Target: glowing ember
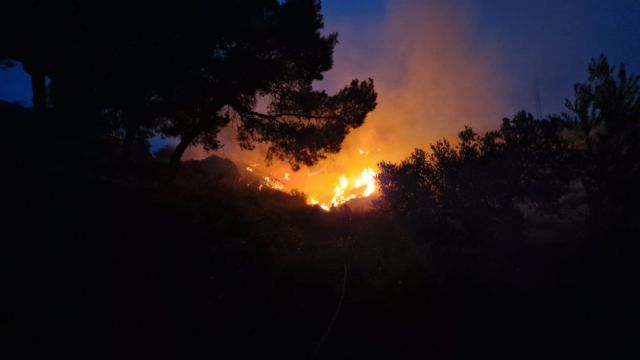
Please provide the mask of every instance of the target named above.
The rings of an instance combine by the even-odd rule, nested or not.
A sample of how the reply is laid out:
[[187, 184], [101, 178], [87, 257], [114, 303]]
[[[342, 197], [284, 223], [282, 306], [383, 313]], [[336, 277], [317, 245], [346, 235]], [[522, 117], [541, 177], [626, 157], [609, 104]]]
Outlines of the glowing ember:
[[250, 172], [254, 172], [254, 170], [250, 167], [246, 167], [246, 170]]
[[290, 174], [286, 172], [284, 174], [284, 180], [289, 181], [290, 179]]
[[283, 184], [279, 181], [275, 179], [271, 179], [270, 177], [264, 177], [265, 182], [267, 186], [273, 189], [281, 191], [285, 188]]
[[308, 200], [308, 204], [314, 206], [316, 205], [326, 211], [330, 211], [330, 209], [331, 207], [325, 203], [321, 203], [317, 200], [313, 198], [309, 198]]
[[309, 177], [325, 172], [325, 169], [323, 168], [317, 171], [313, 172], [312, 172], [308, 170], [307, 174]]
[[359, 152], [360, 155], [368, 155], [369, 153], [369, 151], [367, 151], [360, 149]]

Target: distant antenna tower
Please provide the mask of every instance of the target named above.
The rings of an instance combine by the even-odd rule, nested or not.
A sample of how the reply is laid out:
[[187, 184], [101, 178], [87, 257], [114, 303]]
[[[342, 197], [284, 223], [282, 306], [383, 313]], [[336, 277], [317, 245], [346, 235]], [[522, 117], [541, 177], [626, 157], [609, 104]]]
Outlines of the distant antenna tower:
[[537, 73], [534, 72], [534, 93], [535, 103], [536, 117], [539, 119], [543, 118], [542, 117], [542, 104], [538, 79]]

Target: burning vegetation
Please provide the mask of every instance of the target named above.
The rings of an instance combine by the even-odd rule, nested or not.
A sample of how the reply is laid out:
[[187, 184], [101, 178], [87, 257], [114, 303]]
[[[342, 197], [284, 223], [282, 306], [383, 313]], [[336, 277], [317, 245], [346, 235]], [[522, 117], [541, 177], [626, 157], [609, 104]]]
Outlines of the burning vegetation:
[[349, 179], [343, 174], [339, 175], [338, 182], [333, 191], [333, 195], [329, 203], [320, 201], [313, 197], [309, 197], [307, 201], [308, 205], [316, 205], [326, 211], [330, 211], [332, 207], [338, 207], [354, 199], [371, 197], [376, 191], [376, 172], [371, 168], [369, 167], [364, 169], [360, 175], [354, 179]]
[[[349, 177], [345, 174], [341, 174], [336, 178], [332, 192], [330, 186], [323, 189], [316, 194], [310, 195], [306, 195], [306, 203], [311, 206], [317, 206], [326, 211], [339, 207], [353, 200], [373, 197], [377, 194], [376, 171], [371, 167], [366, 167], [360, 173], [353, 177]], [[245, 169], [244, 179], [239, 179], [239, 181], [245, 181], [248, 186], [257, 186], [258, 190], [269, 189], [286, 192], [295, 192], [300, 191], [293, 186], [300, 183], [296, 174], [280, 170], [267, 171], [270, 169], [258, 170], [259, 164], [255, 163], [251, 166], [246, 166]], [[315, 172], [308, 171], [305, 177], [312, 177], [321, 172]], [[266, 174], [262, 173], [265, 171], [269, 172]]]

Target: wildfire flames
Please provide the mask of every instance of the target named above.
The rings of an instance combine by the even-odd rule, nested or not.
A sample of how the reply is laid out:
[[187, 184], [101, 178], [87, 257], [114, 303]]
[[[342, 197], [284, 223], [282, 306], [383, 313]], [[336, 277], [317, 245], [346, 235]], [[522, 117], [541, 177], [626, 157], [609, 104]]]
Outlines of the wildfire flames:
[[376, 172], [372, 166], [366, 165], [370, 162], [365, 159], [370, 152], [366, 150], [356, 150], [357, 158], [361, 158], [364, 163], [360, 162], [355, 164], [355, 168], [364, 167], [360, 172], [344, 168], [345, 172], [337, 176], [330, 173], [324, 168], [317, 170], [308, 169], [304, 172], [296, 173], [289, 172], [288, 168], [275, 168], [266, 173], [267, 168], [260, 170], [260, 165], [255, 163], [245, 168], [247, 174], [260, 181], [257, 189], [267, 188], [285, 192], [302, 188], [307, 195], [307, 204], [311, 206], [317, 206], [326, 211], [336, 208], [354, 199], [366, 198], [375, 194], [377, 190], [376, 183]]
[[375, 193], [376, 189], [376, 184], [375, 179], [376, 173], [371, 167], [366, 167], [359, 176], [351, 181], [343, 174], [339, 176], [337, 184], [333, 191], [333, 197], [329, 203], [319, 201], [312, 197], [308, 198], [307, 202], [310, 205], [317, 205], [325, 211], [330, 211], [331, 207], [337, 207], [349, 201], [357, 198], [368, 197]]

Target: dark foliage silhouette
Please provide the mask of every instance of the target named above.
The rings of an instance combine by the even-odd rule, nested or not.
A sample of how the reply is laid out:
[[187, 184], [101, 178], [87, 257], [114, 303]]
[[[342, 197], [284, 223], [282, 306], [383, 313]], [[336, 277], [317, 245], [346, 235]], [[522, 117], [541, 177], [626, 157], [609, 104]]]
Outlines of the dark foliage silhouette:
[[[378, 207], [408, 221], [408, 223], [426, 225], [428, 229], [436, 226], [443, 231], [451, 230], [452, 226], [466, 232], [477, 233], [483, 228], [491, 227], [491, 219], [518, 224], [518, 211], [515, 207], [516, 203], [526, 204], [537, 208], [554, 209], [572, 177], [566, 166], [570, 155], [568, 146], [562, 139], [563, 124], [559, 119], [535, 120], [531, 114], [522, 112], [515, 115], [513, 119], [504, 119], [500, 129], [480, 136], [468, 127], [459, 133], [459, 143], [455, 146], [445, 139], [432, 144], [430, 152], [418, 149], [406, 160], [399, 164], [381, 163], [379, 179], [382, 195]], [[498, 228], [504, 227], [501, 223], [492, 225]]]
[[[587, 192], [591, 217], [594, 221], [601, 217], [622, 219], [637, 218], [638, 212], [635, 187], [640, 169], [638, 142], [640, 90], [637, 75], [628, 75], [623, 65], [616, 69], [602, 56], [589, 66], [589, 84], [576, 84], [574, 101], [567, 100], [567, 107], [572, 113], [535, 120], [531, 114], [524, 112], [518, 113], [511, 119], [504, 119], [500, 129], [480, 136], [467, 127], [459, 135], [458, 144], [454, 146], [446, 139], [436, 142], [428, 152], [418, 149], [407, 159], [398, 164], [382, 163], [379, 179], [383, 195], [377, 206], [399, 217], [431, 224], [445, 225], [452, 222], [465, 226], [465, 218], [485, 223], [494, 212], [515, 210], [514, 204], [527, 205], [539, 210], [556, 211], [570, 184], [579, 182]], [[478, 212], [465, 215], [468, 210]]]
[[[270, 144], [268, 159], [288, 160], [295, 167], [313, 164], [330, 153], [336, 153], [349, 130], [360, 126], [369, 112], [377, 106], [373, 81], [355, 81], [333, 96], [312, 88], [313, 81], [322, 79], [322, 73], [330, 69], [337, 35], [320, 35], [323, 24], [319, 2], [314, 0], [292, 0], [287, 2], [252, 0], [243, 2], [193, 1], [179, 5], [144, 1], [134, 3], [110, 1], [86, 4], [73, 1], [48, 2], [28, 1], [10, 1], [5, 7], [1, 18], [3, 39], [0, 43], [0, 57], [18, 59], [32, 76], [35, 109], [45, 108], [45, 75], [51, 79], [51, 103], [63, 115], [99, 132], [125, 130], [124, 149], [129, 154], [137, 138], [153, 131], [182, 138], [171, 159], [175, 172], [185, 149], [192, 144], [201, 144], [210, 150], [219, 147], [216, 137], [219, 130], [233, 120], [238, 120], [239, 138], [244, 147], [251, 148], [256, 141]], [[105, 113], [111, 114], [108, 126], [99, 121]]]
[[[549, 272], [548, 283], [534, 294], [539, 301], [550, 305], [548, 316], [555, 329], [544, 327], [548, 333], [565, 338], [560, 343], [545, 340], [544, 352], [553, 351], [552, 357], [563, 357], [561, 349], [574, 346], [577, 354], [583, 350], [622, 353], [633, 353], [631, 334], [623, 330], [638, 320], [637, 286], [631, 285], [638, 274], [637, 260], [640, 253], [638, 240], [640, 215], [637, 196], [638, 172], [640, 168], [638, 106], [640, 94], [637, 76], [627, 73], [624, 65], [612, 66], [602, 57], [593, 60], [588, 70], [589, 82], [576, 85], [574, 99], [566, 101], [568, 113], [536, 120], [530, 113], [520, 112], [510, 119], [504, 119], [499, 129], [479, 136], [469, 127], [460, 132], [455, 145], [445, 139], [432, 144], [429, 151], [417, 149], [401, 163], [381, 163], [378, 179], [382, 194], [376, 205], [379, 213], [401, 228], [412, 240], [427, 247], [430, 261], [440, 264], [440, 270], [449, 273], [448, 281], [451, 286], [459, 281], [465, 289], [481, 286], [496, 287], [497, 273], [510, 274], [524, 282], [521, 271], [537, 262]], [[503, 306], [535, 306], [519, 295], [528, 291], [512, 284], [500, 291], [510, 298]], [[518, 328], [538, 326], [536, 320], [522, 318], [518, 309]], [[594, 337], [606, 347], [579, 345], [575, 343]], [[573, 302], [576, 306], [559, 311], [558, 298]], [[592, 308], [589, 324], [582, 322], [586, 315], [585, 309]], [[614, 351], [607, 344], [624, 344]], [[554, 297], [546, 298], [545, 291], [553, 291]], [[497, 303], [495, 295], [486, 301]], [[544, 255], [538, 254], [544, 242]], [[561, 248], [572, 243], [570, 250]]]
[[613, 216], [637, 215], [639, 211], [639, 202], [638, 193], [635, 189], [640, 179], [640, 98], [639, 76], [626, 73], [624, 65], [618, 67], [610, 66], [606, 58], [602, 56], [589, 65], [589, 82], [575, 85], [576, 96], [573, 101], [567, 100], [567, 106], [574, 114], [571, 118], [580, 128], [579, 147], [583, 165], [581, 177], [589, 196], [593, 212]]

